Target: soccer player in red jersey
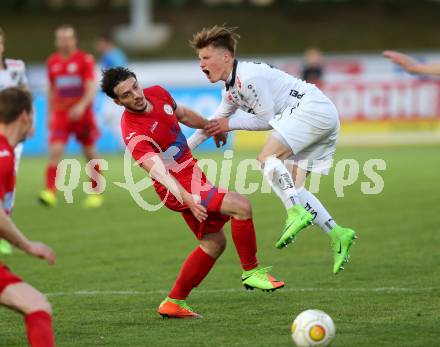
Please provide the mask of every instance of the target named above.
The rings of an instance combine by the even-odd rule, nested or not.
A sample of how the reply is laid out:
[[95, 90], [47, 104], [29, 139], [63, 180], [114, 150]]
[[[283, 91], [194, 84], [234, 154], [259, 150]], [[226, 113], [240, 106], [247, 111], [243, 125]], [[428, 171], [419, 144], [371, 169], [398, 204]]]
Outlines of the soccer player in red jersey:
[[[47, 65], [49, 83], [48, 104], [49, 154], [49, 163], [46, 170], [46, 189], [40, 193], [39, 200], [47, 206], [54, 206], [56, 202], [55, 185], [57, 166], [63, 155], [68, 138], [73, 134], [82, 146], [84, 155], [87, 161], [98, 158], [95, 143], [99, 136], [99, 132], [95, 122], [92, 107], [92, 103], [96, 93], [96, 82], [94, 70], [94, 60], [92, 56], [77, 48], [77, 40], [74, 28], [70, 26], [60, 26], [55, 33], [55, 44], [58, 50], [48, 58]], [[98, 207], [102, 205], [102, 196], [98, 194], [89, 195], [84, 202], [84, 207]], [[92, 188], [98, 187], [99, 168], [95, 166], [95, 175], [92, 179]]]
[[[24, 90], [28, 90], [28, 81], [26, 75], [25, 63], [21, 60], [6, 58], [4, 54], [5, 50], [5, 33], [0, 26], [0, 91], [9, 87], [19, 87]], [[18, 171], [20, 162], [23, 152], [23, 144], [19, 143], [14, 149], [15, 155], [15, 167], [17, 173]], [[8, 255], [12, 253], [12, 247], [6, 240], [0, 240], [0, 254], [4, 255]]]
[[193, 128], [203, 129], [208, 121], [193, 111], [176, 103], [168, 92], [158, 85], [142, 90], [134, 73], [125, 68], [119, 67], [106, 70], [103, 74], [101, 85], [104, 92], [118, 104], [126, 107], [121, 120], [122, 136], [133, 157], [151, 175], [157, 193], [168, 208], [180, 213], [201, 244], [188, 256], [184, 263], [171, 291], [159, 307], [158, 312], [165, 317], [188, 318], [202, 318], [199, 314], [195, 313], [185, 302], [192, 289], [200, 284], [225, 249], [226, 241], [223, 229], [224, 224], [231, 220], [232, 237], [243, 269], [242, 282], [247, 289], [275, 290], [284, 286], [284, 282], [277, 280], [269, 274], [270, 268], [258, 267], [256, 239], [250, 203], [245, 197], [237, 193], [219, 189], [209, 182], [193, 157], [178, 122]]
[[[15, 186], [15, 171], [14, 167], [15, 161], [14, 147], [25, 140], [29, 133], [33, 131], [33, 117], [32, 100], [29, 93], [16, 87], [11, 87], [0, 92], [0, 236], [30, 255], [44, 259], [50, 264], [55, 263], [55, 254], [51, 249], [42, 243], [29, 241], [14, 224], [9, 216], [12, 205], [13, 194]], [[49, 347], [54, 346], [54, 336], [52, 328], [51, 307], [45, 296], [28, 284], [24, 282], [5, 265], [0, 262], [0, 304], [18, 311], [24, 315], [29, 344], [33, 347]]]

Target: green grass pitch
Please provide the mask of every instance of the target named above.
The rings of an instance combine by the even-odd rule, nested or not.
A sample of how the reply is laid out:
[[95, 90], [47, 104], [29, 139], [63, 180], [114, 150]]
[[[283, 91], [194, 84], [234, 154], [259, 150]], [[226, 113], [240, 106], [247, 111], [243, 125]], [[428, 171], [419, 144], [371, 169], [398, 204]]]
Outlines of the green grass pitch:
[[[322, 180], [319, 196], [338, 223], [354, 228], [360, 236], [352, 250], [350, 263], [340, 275], [334, 276], [328, 237], [316, 226], [302, 233], [294, 245], [280, 251], [273, 247], [284, 222], [285, 211], [275, 195], [256, 193], [251, 195], [259, 248], [259, 257], [263, 265], [273, 265], [273, 274], [286, 281], [286, 288], [274, 293], [247, 291], [241, 287], [239, 263], [227, 228], [229, 243], [226, 251], [203, 283], [189, 298], [190, 305], [206, 317], [201, 321], [162, 320], [156, 313], [157, 307], [170, 288], [185, 257], [196, 245], [196, 241], [179, 215], [164, 208], [155, 213], [145, 212], [136, 205], [127, 191], [116, 186], [111, 182], [124, 180], [122, 156], [105, 157], [109, 161], [105, 206], [98, 210], [83, 210], [80, 203], [85, 194], [77, 190], [74, 204], [61, 203], [54, 209], [46, 209], [36, 204], [36, 196], [42, 185], [45, 158], [27, 158], [23, 161], [18, 179], [18, 194], [14, 217], [16, 224], [32, 239], [45, 241], [57, 251], [58, 263], [52, 268], [41, 261], [25, 256], [19, 251], [2, 260], [35, 287], [47, 294], [54, 308], [57, 346], [293, 346], [289, 334], [291, 322], [296, 314], [308, 308], [322, 309], [332, 316], [338, 328], [334, 347], [386, 346], [434, 346], [439, 344], [440, 306], [440, 231], [440, 146], [414, 147], [340, 148], [335, 159], [356, 158], [362, 166], [368, 158], [383, 158], [387, 164], [387, 171], [380, 172], [386, 185], [380, 195], [365, 195], [361, 193], [361, 181], [368, 181], [361, 172], [359, 181], [344, 190], [345, 198], [337, 198], [333, 186], [333, 172]], [[12, 311], [0, 309], [0, 347], [26, 346], [24, 326], [21, 317]], [[221, 153], [201, 153], [200, 157], [222, 159]], [[254, 171], [247, 182], [260, 182], [262, 176]], [[256, 153], [242, 154], [235, 156], [235, 163], [246, 157], [253, 158]], [[142, 174], [138, 168], [135, 175], [140, 178]]]

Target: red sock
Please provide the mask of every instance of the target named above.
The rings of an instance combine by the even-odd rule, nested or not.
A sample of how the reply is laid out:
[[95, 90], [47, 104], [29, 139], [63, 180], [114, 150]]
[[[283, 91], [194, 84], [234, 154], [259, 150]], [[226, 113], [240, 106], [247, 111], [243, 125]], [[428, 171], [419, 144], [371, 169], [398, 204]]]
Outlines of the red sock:
[[29, 343], [31, 347], [55, 347], [54, 336], [52, 326], [52, 321], [51, 317], [47, 312], [40, 310], [41, 311], [36, 311], [26, 315], [25, 317], [25, 321], [28, 339]]
[[207, 254], [198, 246], [186, 259], [175, 282], [174, 286], [168, 296], [171, 298], [179, 300], [185, 300], [193, 288], [197, 287], [206, 276], [214, 265], [215, 261], [212, 257]]
[[231, 224], [232, 236], [237, 252], [239, 256], [242, 268], [246, 271], [251, 270], [258, 266], [258, 261], [256, 257], [257, 247], [255, 231], [252, 219], [242, 220], [232, 219]]
[[46, 171], [46, 188], [50, 190], [55, 191], [56, 189], [55, 180], [56, 182], [56, 176], [57, 166], [53, 165], [48, 165]]

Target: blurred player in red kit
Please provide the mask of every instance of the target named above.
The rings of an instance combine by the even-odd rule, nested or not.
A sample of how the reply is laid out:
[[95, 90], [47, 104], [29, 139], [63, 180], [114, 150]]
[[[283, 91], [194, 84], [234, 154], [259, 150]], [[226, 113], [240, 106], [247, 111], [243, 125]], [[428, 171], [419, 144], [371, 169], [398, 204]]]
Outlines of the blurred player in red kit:
[[223, 227], [231, 218], [232, 237], [243, 269], [242, 282], [246, 288], [273, 291], [284, 286], [283, 282], [277, 280], [269, 274], [270, 268], [258, 267], [256, 239], [250, 203], [245, 197], [237, 193], [218, 189], [209, 182], [193, 157], [178, 122], [193, 128], [204, 128], [208, 121], [193, 111], [176, 103], [168, 92], [158, 85], [142, 90], [134, 73], [122, 67], [105, 70], [101, 84], [104, 92], [118, 104], [125, 107], [121, 122], [122, 136], [133, 157], [153, 178], [156, 191], [161, 199], [169, 209], [180, 213], [201, 244], [187, 257], [171, 291], [159, 307], [158, 312], [164, 317], [187, 318], [202, 318], [186, 304], [186, 300], [192, 289], [200, 284], [225, 249], [226, 243]]
[[[4, 31], [0, 27], [0, 91], [9, 87], [19, 87], [24, 90], [28, 90], [28, 81], [26, 75], [26, 68], [24, 62], [21, 60], [5, 58], [5, 42], [6, 40]], [[18, 171], [20, 162], [23, 152], [23, 144], [21, 143], [14, 148], [15, 156], [15, 164], [16, 174]], [[0, 254], [4, 255], [8, 255], [12, 253], [12, 247], [6, 240], [0, 240]]]
[[[49, 82], [48, 105], [49, 151], [49, 163], [46, 170], [46, 188], [40, 194], [39, 199], [45, 206], [54, 206], [56, 202], [55, 185], [57, 166], [63, 156], [66, 144], [69, 139], [70, 135], [74, 135], [83, 148], [83, 152], [87, 161], [98, 158], [95, 143], [99, 136], [99, 131], [96, 125], [92, 108], [92, 103], [96, 93], [96, 81], [94, 69], [95, 65], [93, 57], [77, 48], [77, 37], [73, 27], [65, 25], [55, 29], [55, 43], [57, 51], [48, 58], [47, 65], [47, 70]], [[83, 203], [85, 207], [98, 207], [102, 205], [103, 199], [98, 193], [87, 196]], [[92, 188], [98, 187], [99, 167], [95, 167], [92, 182]]]
[[[11, 87], [0, 92], [0, 236], [30, 255], [44, 259], [50, 264], [55, 263], [55, 255], [51, 249], [42, 243], [29, 241], [14, 224], [9, 216], [12, 206], [13, 194], [15, 187], [15, 159], [14, 148], [17, 144], [22, 143], [33, 130], [33, 118], [32, 99], [29, 93], [16, 87]], [[51, 307], [45, 296], [28, 284], [24, 282], [5, 265], [0, 262], [0, 304], [15, 310], [23, 314], [25, 318], [25, 322], [29, 344], [33, 347], [49, 347], [54, 346], [54, 336], [52, 328]]]

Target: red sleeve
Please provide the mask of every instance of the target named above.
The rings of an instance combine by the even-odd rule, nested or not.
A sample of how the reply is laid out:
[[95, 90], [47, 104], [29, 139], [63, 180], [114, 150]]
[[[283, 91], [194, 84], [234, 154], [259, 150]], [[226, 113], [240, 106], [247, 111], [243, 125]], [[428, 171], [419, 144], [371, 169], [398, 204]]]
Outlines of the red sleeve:
[[83, 77], [85, 81], [95, 80], [95, 64], [94, 60], [92, 56], [88, 54], [85, 54], [84, 59], [84, 66]]
[[0, 200], [3, 200], [6, 193], [8, 193], [10, 189], [9, 184], [11, 177], [10, 177], [14, 170], [13, 165], [11, 162], [10, 158], [6, 157], [2, 158], [0, 158]]

